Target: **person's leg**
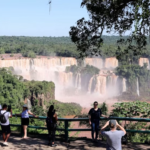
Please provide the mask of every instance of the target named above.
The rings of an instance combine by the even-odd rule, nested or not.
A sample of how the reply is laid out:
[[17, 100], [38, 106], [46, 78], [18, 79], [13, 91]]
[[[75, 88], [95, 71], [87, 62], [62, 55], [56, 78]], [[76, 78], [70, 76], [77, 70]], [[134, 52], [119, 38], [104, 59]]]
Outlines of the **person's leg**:
[[7, 141], [10, 136], [10, 133], [6, 135], [6, 138], [4, 142], [8, 142]]
[[55, 130], [53, 130], [52, 133], [52, 144], [54, 144], [55, 140]]
[[27, 125], [23, 125], [23, 128], [24, 134], [23, 138], [27, 138]]
[[96, 121], [95, 125], [96, 135], [95, 139], [97, 140], [99, 132], [99, 121]]
[[10, 125], [6, 126], [6, 134], [7, 132], [6, 137], [4, 142], [8, 142], [7, 141], [10, 136], [11, 132]]
[[3, 139], [4, 142], [6, 138], [5, 136], [5, 133], [2, 133]]
[[52, 147], [56, 147], [57, 145], [55, 143], [55, 134], [56, 130], [54, 129], [52, 132]]
[[92, 139], [94, 139], [95, 126], [95, 123], [93, 121], [91, 124], [92, 130], [91, 135], [92, 133]]
[[6, 138], [5, 135], [5, 126], [2, 126], [1, 124], [2, 134], [3, 140], [4, 142]]
[[51, 137], [51, 131], [52, 130], [48, 129], [48, 133], [49, 143], [50, 145], [52, 140]]

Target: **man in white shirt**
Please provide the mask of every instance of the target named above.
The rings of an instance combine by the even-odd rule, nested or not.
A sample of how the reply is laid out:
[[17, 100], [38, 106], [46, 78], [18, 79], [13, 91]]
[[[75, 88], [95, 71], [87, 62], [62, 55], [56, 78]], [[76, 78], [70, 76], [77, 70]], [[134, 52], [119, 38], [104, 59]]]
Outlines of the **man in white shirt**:
[[3, 144], [7, 146], [8, 146], [8, 145], [7, 141], [10, 136], [11, 132], [9, 121], [9, 118], [13, 117], [12, 116], [12, 110], [9, 112], [7, 112], [7, 106], [8, 105], [4, 104], [0, 113], [3, 114], [4, 114], [4, 115], [6, 119], [6, 123], [1, 123], [2, 134], [3, 136], [4, 143]]

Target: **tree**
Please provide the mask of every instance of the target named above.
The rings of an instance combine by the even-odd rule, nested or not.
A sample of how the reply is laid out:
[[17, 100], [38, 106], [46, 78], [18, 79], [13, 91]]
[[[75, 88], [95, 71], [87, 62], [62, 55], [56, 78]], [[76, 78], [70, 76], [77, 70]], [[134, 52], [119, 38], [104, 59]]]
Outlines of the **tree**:
[[[117, 58], [120, 59], [124, 54], [128, 54], [131, 50], [132, 51], [131, 59], [129, 56], [128, 58], [128, 62], [133, 60], [132, 56], [140, 56], [144, 53], [143, 51], [147, 44], [147, 36], [149, 35], [150, 29], [150, 1], [148, 0], [93, 0], [83, 0], [81, 4], [81, 6], [86, 6], [90, 18], [87, 22], [84, 18], [78, 20], [77, 22], [77, 26], [72, 26], [70, 32], [71, 40], [75, 43], [80, 54], [80, 57], [85, 57], [91, 55], [101, 55], [101, 48], [103, 45], [103, 38], [102, 36], [105, 29], [107, 33], [112, 33], [112, 32], [120, 35], [120, 38], [117, 43], [118, 49]], [[129, 32], [130, 32], [129, 36], [126, 38], [122, 38], [123, 34]], [[121, 51], [121, 47], [120, 44], [122, 44], [126, 45], [126, 48]]]

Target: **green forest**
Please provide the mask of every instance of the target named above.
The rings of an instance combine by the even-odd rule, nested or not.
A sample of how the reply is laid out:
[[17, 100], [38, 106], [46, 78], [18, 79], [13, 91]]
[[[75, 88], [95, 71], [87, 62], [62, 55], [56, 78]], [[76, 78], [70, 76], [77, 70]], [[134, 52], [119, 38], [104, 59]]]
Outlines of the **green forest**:
[[[78, 52], [75, 44], [71, 41], [70, 37], [37, 37], [13, 36], [0, 36], [0, 54], [8, 53], [12, 54], [16, 53], [20, 53], [25, 57], [29, 57], [33, 58], [37, 56], [36, 55], [50, 56], [54, 56], [73, 57], [78, 58], [79, 56], [79, 52]], [[117, 40], [119, 40], [119, 36], [103, 36], [104, 40], [104, 43], [101, 49], [101, 55], [103, 58], [108, 57], [116, 56], [117, 54]], [[149, 44], [146, 52], [144, 51], [142, 55], [148, 57], [150, 56], [150, 46]], [[125, 47], [124, 45], [122, 48]]]

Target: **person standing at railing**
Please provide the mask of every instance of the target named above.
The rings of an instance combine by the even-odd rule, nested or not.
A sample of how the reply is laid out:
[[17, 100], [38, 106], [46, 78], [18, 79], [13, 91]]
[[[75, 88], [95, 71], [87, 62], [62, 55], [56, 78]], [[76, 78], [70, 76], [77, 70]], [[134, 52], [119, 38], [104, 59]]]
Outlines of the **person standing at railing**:
[[55, 106], [51, 105], [48, 112], [47, 113], [47, 120], [46, 118], [47, 127], [49, 134], [49, 142], [52, 147], [56, 147], [57, 145], [55, 143], [55, 137], [56, 127], [57, 119], [58, 121], [57, 115], [54, 109], [54, 107]]
[[[90, 124], [92, 128], [92, 133], [91, 131], [92, 137], [93, 142], [95, 139], [96, 143], [97, 141], [99, 130], [100, 118], [101, 116], [107, 118], [107, 116], [103, 115], [101, 110], [102, 109], [98, 108], [98, 103], [96, 100], [93, 105], [94, 105], [94, 108], [91, 108], [88, 114], [89, 114], [89, 124]], [[94, 133], [96, 130], [96, 136], [94, 140]]]
[[29, 114], [35, 117], [37, 117], [37, 116], [33, 114], [33, 113], [29, 111], [27, 105], [25, 105], [27, 104], [23, 105], [23, 110], [21, 114], [18, 115], [21, 115], [21, 123], [24, 133], [23, 139], [24, 138], [28, 138], [27, 135], [27, 128], [29, 124]]
[[0, 112], [0, 120], [1, 124], [2, 134], [4, 142], [3, 144], [6, 146], [8, 146], [8, 145], [7, 141], [10, 136], [11, 132], [9, 121], [9, 118], [13, 117], [12, 116], [12, 110], [9, 111], [11, 112], [7, 112], [7, 106], [8, 105], [4, 104], [2, 110]]
[[[106, 136], [107, 142], [107, 146], [106, 150], [122, 150], [121, 141], [121, 139], [126, 133], [125, 129], [121, 126], [120, 126], [116, 120], [109, 120], [111, 121], [107, 121], [105, 125], [101, 128], [101, 133], [105, 138]], [[104, 131], [107, 126], [109, 126], [110, 130], [111, 131]], [[118, 128], [121, 130], [117, 130], [117, 126]]]

